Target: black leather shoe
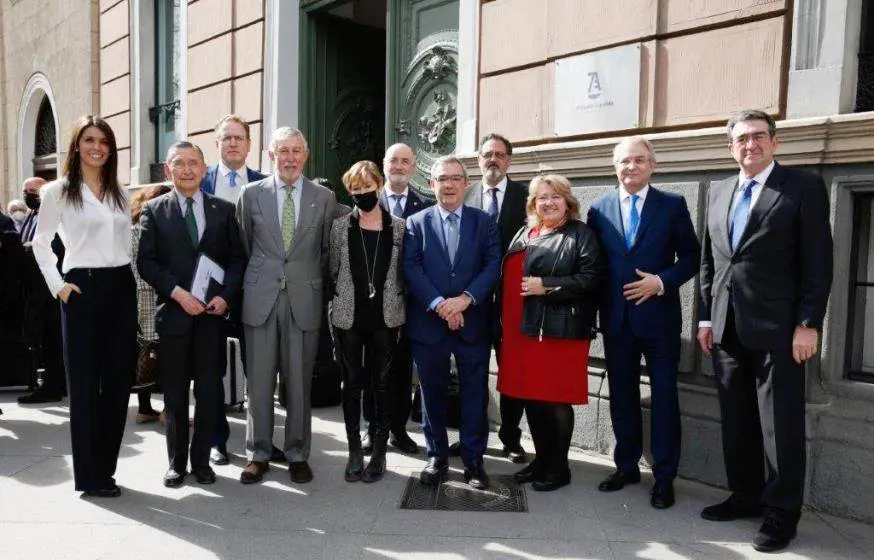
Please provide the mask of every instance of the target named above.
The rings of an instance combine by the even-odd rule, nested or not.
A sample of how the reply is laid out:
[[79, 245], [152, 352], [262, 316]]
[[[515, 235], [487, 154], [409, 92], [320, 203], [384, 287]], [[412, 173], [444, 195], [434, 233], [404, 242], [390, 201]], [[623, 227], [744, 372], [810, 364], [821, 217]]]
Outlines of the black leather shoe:
[[795, 526], [788, 526], [786, 522], [781, 522], [773, 518], [766, 518], [760, 528], [753, 542], [753, 548], [758, 551], [767, 553], [774, 552], [785, 549], [789, 543], [796, 535], [796, 530]]
[[298, 462], [290, 462], [288, 468], [291, 481], [297, 483], [309, 483], [313, 478], [313, 472], [306, 461], [300, 461]]
[[210, 462], [215, 465], [220, 466], [229, 464], [229, 458], [227, 450], [225, 446], [215, 446], [211, 448], [210, 455]]
[[419, 448], [415, 441], [410, 437], [406, 431], [393, 433], [389, 440], [389, 444], [394, 447], [407, 454], [416, 454], [419, 452]]
[[215, 473], [212, 468], [208, 467], [193, 469], [193, 473], [197, 483], [204, 485], [214, 484], [217, 481]]
[[270, 461], [273, 462], [286, 462], [287, 460], [284, 452], [275, 446], [272, 445]]
[[61, 401], [64, 398], [60, 395], [52, 394], [44, 391], [39, 388], [31, 393], [18, 397], [16, 401], [20, 404], [39, 404], [57, 402]]
[[528, 464], [525, 468], [513, 474], [514, 480], [519, 484], [523, 484], [535, 481], [541, 477], [538, 467], [536, 458]]
[[365, 431], [365, 432], [361, 440], [361, 447], [363, 454], [368, 456], [372, 454], [373, 450], [373, 433], [372, 435], [369, 429]]
[[346, 466], [344, 472], [344, 478], [346, 482], [356, 482], [361, 480], [364, 468], [363, 454], [359, 448], [354, 450], [350, 450]]
[[461, 453], [461, 445], [459, 440], [450, 445], [448, 449], [448, 455], [451, 457], [460, 457]]
[[440, 459], [435, 457], [430, 457], [425, 468], [421, 471], [420, 478], [421, 483], [428, 485], [432, 485], [439, 484], [448, 472], [448, 460], [444, 458]]
[[543, 475], [541, 478], [533, 480], [532, 485], [532, 489], [539, 492], [547, 492], [556, 490], [569, 484], [571, 479], [569, 470], [561, 475]]
[[658, 509], [665, 509], [669, 508], [675, 504], [675, 497], [672, 482], [656, 482], [653, 487], [650, 502], [652, 507]]
[[113, 485], [109, 487], [85, 491], [83, 492], [82, 496], [88, 498], [113, 498], [121, 496], [121, 490], [117, 485]]
[[489, 477], [485, 471], [482, 462], [478, 462], [465, 466], [464, 477], [465, 482], [475, 489], [480, 490], [484, 490], [488, 488], [490, 482]]
[[163, 479], [164, 486], [169, 488], [173, 488], [181, 486], [184, 482], [186, 475], [185, 471], [180, 472], [171, 467], [166, 472]]
[[519, 464], [527, 462], [528, 460], [527, 454], [521, 444], [517, 443], [513, 445], [505, 445], [502, 451], [504, 455], [509, 458], [512, 463]]
[[606, 479], [599, 484], [598, 489], [603, 492], [612, 492], [620, 490], [626, 485], [629, 484], [639, 483], [641, 478], [639, 471], [622, 472], [617, 470]]
[[761, 517], [762, 513], [762, 509], [759, 504], [751, 503], [740, 500], [733, 495], [723, 502], [704, 508], [701, 513], [701, 517], [707, 520], [714, 521], [732, 521], [737, 519]]

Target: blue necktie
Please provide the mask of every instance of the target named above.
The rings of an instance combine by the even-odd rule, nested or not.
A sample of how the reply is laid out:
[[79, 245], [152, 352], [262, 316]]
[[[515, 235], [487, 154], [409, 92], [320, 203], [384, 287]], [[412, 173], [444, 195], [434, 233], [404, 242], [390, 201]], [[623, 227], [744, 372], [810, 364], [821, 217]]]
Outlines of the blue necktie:
[[401, 201], [404, 196], [398, 194], [394, 194], [390, 196], [395, 202], [391, 212], [395, 217], [402, 218], [403, 216], [403, 208], [401, 205]]
[[640, 221], [640, 215], [636, 205], [640, 197], [635, 194], [630, 195], [631, 203], [629, 218], [629, 226], [626, 232], [626, 243], [627, 249], [631, 249], [634, 243]]
[[730, 227], [730, 233], [731, 247], [733, 251], [737, 249], [739, 243], [749, 219], [751, 203], [752, 190], [757, 181], [750, 179], [743, 187], [743, 193], [734, 210]]
[[234, 188], [238, 185], [236, 185], [237, 176], [236, 172], [232, 171], [230, 172], [229, 172], [227, 176], [228, 182], [229, 187]]
[[490, 195], [490, 202], [487, 211], [491, 217], [496, 218], [499, 212], [498, 206], [497, 193], [498, 188], [491, 188], [487, 189]]
[[455, 213], [450, 213], [447, 218], [448, 222], [447, 248], [449, 256], [450, 263], [454, 263], [459, 241], [459, 235], [457, 223], [458, 217]]

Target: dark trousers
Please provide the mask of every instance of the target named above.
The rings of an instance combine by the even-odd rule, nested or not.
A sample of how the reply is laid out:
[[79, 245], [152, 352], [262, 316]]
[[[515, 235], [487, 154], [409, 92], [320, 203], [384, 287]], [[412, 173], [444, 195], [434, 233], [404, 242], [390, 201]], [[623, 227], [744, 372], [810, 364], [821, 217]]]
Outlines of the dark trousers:
[[78, 286], [83, 293], [72, 293], [66, 304], [62, 304], [62, 326], [64, 354], [69, 390], [69, 407], [75, 489], [81, 491], [95, 490], [112, 486], [125, 424], [129, 395], [135, 372], [137, 351], [137, 307], [135, 282], [129, 265], [115, 268], [75, 269], [65, 274], [65, 280]]
[[[241, 304], [235, 307], [231, 309], [229, 321], [224, 321], [225, 334], [222, 338], [218, 356], [217, 372], [220, 378], [227, 374], [227, 361], [226, 338], [237, 338], [240, 342], [240, 350], [241, 356], [245, 357], [245, 340], [241, 316]], [[227, 418], [224, 385], [221, 381], [218, 387], [216, 402], [215, 425], [211, 445], [225, 449], [230, 435], [230, 428]], [[245, 376], [245, 359], [242, 359], [243, 371], [236, 374]], [[242, 296], [238, 301], [242, 302]]]
[[461, 458], [467, 466], [481, 460], [487, 444], [487, 432], [483, 428], [486, 422], [489, 349], [488, 343], [470, 344], [455, 333], [450, 333], [434, 345], [412, 341], [412, 352], [419, 374], [422, 408], [423, 430], [426, 440], [428, 457], [448, 458], [448, 450], [446, 397], [450, 378], [450, 356], [454, 355], [458, 372], [459, 384]]
[[221, 378], [218, 374], [219, 354], [223, 350], [224, 332], [224, 322], [222, 318], [206, 315], [194, 317], [192, 329], [186, 335], [177, 336], [162, 334], [159, 356], [159, 370], [164, 391], [166, 426], [166, 437], [169, 465], [179, 472], [186, 471], [189, 454], [189, 426], [188, 422], [189, 390], [192, 380], [194, 385], [195, 407], [193, 435], [190, 442], [190, 462], [193, 469], [208, 467], [210, 448], [216, 420], [215, 402], [220, 392]]
[[375, 406], [371, 427], [376, 438], [387, 438], [391, 422], [393, 406], [392, 379], [394, 358], [398, 334], [398, 328], [358, 329], [340, 329], [335, 329], [337, 345], [337, 353], [343, 381], [342, 401], [347, 437], [350, 443], [360, 440], [360, 426], [362, 391], [365, 387], [369, 387]]
[[[388, 389], [392, 406], [390, 422], [390, 430], [394, 435], [406, 433], [406, 425], [412, 409], [412, 384], [413, 364], [410, 341], [403, 329], [396, 345], [389, 378]], [[363, 410], [364, 418], [368, 425], [368, 430], [371, 430], [370, 424], [376, 420], [376, 399], [369, 385], [365, 385], [363, 393]]]
[[721, 344], [714, 346], [713, 360], [717, 377], [722, 424], [723, 450], [729, 487], [739, 499], [754, 503], [762, 503], [769, 514], [794, 525], [800, 517], [803, 500], [806, 457], [805, 446], [805, 384], [804, 367], [793, 360], [788, 337], [785, 348], [778, 350], [751, 350], [742, 345], [736, 334], [733, 311], [729, 311]]
[[640, 395], [641, 356], [645, 357], [649, 373], [651, 392], [651, 443], [653, 459], [653, 473], [657, 481], [670, 482], [676, 477], [681, 452], [681, 429], [677, 383], [677, 373], [680, 351], [680, 333], [653, 333], [649, 338], [637, 337], [627, 323], [618, 333], [607, 333], [604, 337], [608, 384], [610, 392], [610, 412], [616, 443], [613, 458], [618, 469], [623, 472], [636, 471], [643, 451], [642, 422]]
[[41, 286], [31, 288], [27, 299], [27, 315], [26, 319], [28, 336], [32, 343], [38, 350], [37, 363], [41, 363], [43, 367], [43, 382], [41, 388], [44, 393], [58, 396], [65, 395], [67, 391], [63, 360], [63, 352], [61, 330], [61, 312], [59, 301], [50, 295], [43, 282]]
[[538, 473], [549, 479], [562, 478], [569, 475], [570, 471], [568, 458], [574, 426], [574, 413], [570, 404], [539, 401], [521, 401], [524, 406], [528, 419], [536, 454], [535, 463]]

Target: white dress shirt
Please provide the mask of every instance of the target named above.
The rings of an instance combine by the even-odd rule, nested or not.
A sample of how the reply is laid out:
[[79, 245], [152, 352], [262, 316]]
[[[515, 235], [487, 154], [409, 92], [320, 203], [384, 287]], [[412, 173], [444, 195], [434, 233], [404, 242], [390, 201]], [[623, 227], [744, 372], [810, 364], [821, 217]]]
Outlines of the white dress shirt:
[[[249, 183], [248, 176], [248, 169], [245, 165], [236, 171], [232, 170], [221, 161], [217, 167], [214, 195], [234, 204], [235, 205], [244, 186]], [[230, 183], [228, 175], [232, 173], [236, 174], [236, 184], [234, 188], [230, 187]]]
[[[504, 178], [493, 188], [497, 188], [497, 193], [498, 215], [500, 215], [507, 186], [508, 180], [505, 175]], [[483, 210], [488, 211], [491, 201], [490, 187], [484, 182], [482, 182], [481, 202]]]
[[78, 209], [62, 197], [62, 179], [45, 185], [41, 190], [42, 201], [32, 247], [34, 255], [51, 293], [56, 297], [65, 283], [57, 269], [57, 258], [51, 248], [51, 243], [56, 232], [64, 244], [65, 252], [62, 268], [64, 274], [75, 268], [107, 268], [129, 265], [131, 261], [131, 231], [130, 210], [127, 192], [122, 188], [123, 208], [116, 208], [111, 197], [107, 193], [102, 204], [84, 183], [80, 186], [83, 206]]
[[[619, 189], [620, 209], [624, 232], [629, 231], [630, 225], [631, 201], [631, 195], [620, 182]], [[637, 193], [638, 199], [636, 203], [638, 214], [640, 220], [638, 224], [638, 233], [642, 220], [644, 203], [649, 191], [649, 185], [646, 185]], [[657, 295], [660, 296], [664, 294], [664, 284], [660, 277], [656, 275], [659, 281], [661, 287]], [[634, 242], [636, 242], [636, 231]]]
[[[756, 184], [752, 187], [750, 205], [750, 212], [752, 211], [762, 191], [763, 187], [774, 168], [775, 162], [772, 161], [764, 170], [751, 178], [746, 176], [742, 170], [738, 176], [738, 181], [729, 211], [726, 224], [730, 224], [736, 206], [743, 196], [744, 184], [750, 179], [756, 180]], [[712, 328], [712, 321], [705, 321], [703, 320], [698, 323], [698, 328]]]
[[401, 197], [399, 201], [402, 211], [404, 211], [407, 203], [409, 191], [409, 187], [407, 187], [400, 193], [393, 191], [387, 183], [384, 189], [385, 196], [388, 204], [388, 210], [390, 214], [395, 206], [395, 199], [391, 197], [396, 195], [400, 195]]
[[[280, 226], [282, 226], [284, 205], [286, 200], [287, 195], [286, 190], [288, 186], [278, 175], [274, 175], [274, 182], [277, 199], [278, 213]], [[293, 184], [292, 197], [295, 208], [295, 230], [300, 222], [301, 200], [301, 194], [303, 182], [302, 174]]]

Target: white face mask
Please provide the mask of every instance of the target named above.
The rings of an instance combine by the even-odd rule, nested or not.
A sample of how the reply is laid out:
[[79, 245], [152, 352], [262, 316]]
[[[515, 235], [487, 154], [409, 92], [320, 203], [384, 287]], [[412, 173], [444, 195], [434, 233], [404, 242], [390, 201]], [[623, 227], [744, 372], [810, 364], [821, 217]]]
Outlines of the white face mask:
[[12, 212], [11, 216], [15, 222], [23, 222], [25, 219], [27, 214], [23, 211], [19, 210], [18, 211]]

